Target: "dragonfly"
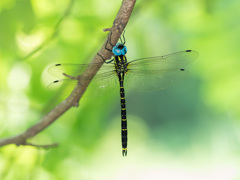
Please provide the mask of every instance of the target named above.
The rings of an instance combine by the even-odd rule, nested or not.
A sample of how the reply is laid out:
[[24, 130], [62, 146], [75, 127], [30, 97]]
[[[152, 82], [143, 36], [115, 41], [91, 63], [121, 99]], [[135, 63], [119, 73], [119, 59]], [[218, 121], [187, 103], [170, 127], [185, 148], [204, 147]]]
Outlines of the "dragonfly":
[[[110, 87], [114, 88], [119, 83], [120, 94], [121, 116], [121, 132], [122, 154], [123, 156], [127, 156], [127, 144], [128, 140], [127, 119], [126, 107], [125, 92], [125, 87], [135, 88], [141, 91], [154, 91], [163, 89], [173, 84], [175, 84], [181, 80], [185, 77], [187, 73], [184, 67], [190, 63], [198, 57], [198, 52], [193, 50], [186, 50], [162, 56], [149, 57], [145, 58], [136, 59], [128, 62], [126, 57], [127, 49], [125, 45], [126, 41], [125, 42], [124, 32], [122, 35], [123, 38], [120, 37], [120, 42], [114, 46], [111, 42], [111, 32], [108, 36], [107, 41], [104, 48], [114, 54], [113, 58], [109, 60], [105, 60], [102, 55], [98, 54], [102, 59], [105, 63], [103, 64], [98, 72], [92, 80], [90, 85], [93, 85], [94, 93], [102, 92], [100, 90]], [[55, 76], [60, 77], [72, 77], [70, 78], [57, 80], [51, 83], [51, 85], [59, 84], [66, 81], [77, 81], [77, 78], [71, 78], [76, 76], [83, 73], [90, 65], [90, 64], [57, 64], [49, 68], [49, 72]], [[107, 48], [108, 41], [111, 46], [111, 49]], [[90, 66], [100, 66], [100, 64], [96, 63]], [[83, 77], [87, 79], [89, 77]]]

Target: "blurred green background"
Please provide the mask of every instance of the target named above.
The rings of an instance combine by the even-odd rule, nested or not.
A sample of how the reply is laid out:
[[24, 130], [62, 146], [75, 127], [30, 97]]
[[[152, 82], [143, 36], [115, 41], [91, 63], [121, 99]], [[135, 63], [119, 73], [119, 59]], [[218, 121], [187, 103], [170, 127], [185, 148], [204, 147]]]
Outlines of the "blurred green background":
[[[128, 52], [127, 56], [129, 60], [144, 57], [162, 55], [188, 49], [196, 50], [200, 54], [197, 60], [188, 68], [190, 72], [189, 78], [177, 85], [155, 93], [146, 93], [142, 94], [131, 91], [126, 92], [129, 137], [128, 156], [123, 158], [121, 154], [120, 123], [120, 111], [119, 94], [93, 100], [82, 99], [79, 108], [73, 108], [68, 111], [52, 125], [32, 139], [31, 143], [44, 144], [59, 142], [59, 147], [47, 150], [11, 145], [0, 148], [0, 179], [33, 180], [116, 180], [120, 179], [155, 180], [190, 180], [194, 179], [215, 180], [240, 180], [240, 134], [239, 130], [240, 126], [240, 69], [240, 22], [240, 0], [216, 0], [212, 1], [202, 0], [195, 1], [185, 0], [138, 0], [130, 20], [127, 26], [125, 35], [127, 42]], [[29, 127], [37, 122], [58, 103], [62, 100], [60, 90], [52, 91], [46, 88], [49, 83], [56, 79], [47, 73], [47, 69], [54, 63], [89, 63], [103, 43], [107, 35], [101, 29], [111, 27], [122, 1], [118, 0], [75, 0], [67, 15], [64, 14], [72, 1], [66, 0], [0, 0], [0, 138], [13, 136], [24, 131]], [[32, 56], [27, 55], [45, 43], [45, 47]], [[57, 25], [61, 16], [63, 20]]]

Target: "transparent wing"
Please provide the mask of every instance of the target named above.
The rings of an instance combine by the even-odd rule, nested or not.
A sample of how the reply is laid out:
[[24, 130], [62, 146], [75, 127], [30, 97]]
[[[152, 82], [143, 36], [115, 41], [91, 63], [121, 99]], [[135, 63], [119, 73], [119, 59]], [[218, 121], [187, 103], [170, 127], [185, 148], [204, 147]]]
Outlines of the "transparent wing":
[[100, 63], [81, 64], [70, 64], [66, 63], [64, 64], [56, 64], [48, 69], [48, 72], [54, 76], [60, 78], [65, 78], [67, 77], [62, 74], [64, 73], [71, 76], [75, 76], [74, 77], [82, 74], [86, 69], [91, 67], [92, 68], [97, 68], [101, 67], [99, 71], [97, 72], [100, 74], [105, 72], [110, 71], [114, 69], [114, 64], [112, 63], [106, 64], [105, 62], [103, 65]]
[[[49, 84], [48, 88], [53, 89], [61, 87], [65, 86], [64, 87], [64, 89], [67, 89], [67, 92], [71, 92], [72, 88], [73, 89], [77, 82], [77, 80], [70, 79], [63, 75], [63, 73], [75, 77], [78, 75], [82, 74], [87, 68], [91, 66], [92, 68], [102, 66], [90, 83], [85, 94], [85, 96], [89, 96], [93, 97], [100, 96], [108, 92], [113, 91], [117, 84], [118, 79], [117, 78], [115, 68], [113, 63], [106, 64], [106, 63], [101, 66], [101, 65], [102, 64], [57, 64], [54, 66], [50, 67], [48, 71], [53, 75], [60, 78], [66, 78], [54, 81], [50, 84]], [[84, 78], [89, 78], [85, 76]]]
[[49, 90], [53, 90], [54, 91], [58, 90], [57, 95], [61, 98], [67, 97], [69, 94], [70, 96], [70, 94], [77, 83], [77, 80], [69, 79], [70, 78], [66, 79], [62, 79], [56, 80], [50, 83], [47, 87]]
[[153, 91], [166, 88], [182, 80], [187, 76], [187, 71], [183, 68], [190, 63], [198, 56], [198, 52], [190, 50], [186, 50], [163, 56], [145, 58], [134, 60], [128, 63], [128, 70], [126, 74], [126, 85], [132, 88], [136, 88], [141, 91]]
[[161, 70], [157, 71], [153, 70], [153, 71], [148, 70], [150, 71], [145, 70], [145, 71], [132, 70], [126, 73], [125, 84], [126, 89], [131, 88], [129, 89], [133, 88], [138, 91], [154, 91], [163, 89], [178, 83], [186, 78], [188, 74], [186, 70], [174, 69], [167, 69], [165, 70]]
[[128, 69], [141, 69], [146, 70], [144, 69], [151, 70], [155, 70], [170, 69], [174, 69], [181, 68], [192, 62], [193, 60], [197, 58], [198, 54], [198, 52], [191, 50], [184, 50], [186, 51], [182, 51], [170, 54], [169, 55], [152, 57], [137, 59], [132, 61], [128, 63]]
[[119, 83], [118, 81], [118, 77], [115, 70], [111, 70], [113, 71], [101, 72], [101, 71], [97, 73], [95, 77], [92, 80], [90, 84], [87, 89], [86, 94], [85, 92], [85, 97], [94, 97], [101, 96], [105, 94], [109, 94], [115, 91], [116, 91], [117, 88]]

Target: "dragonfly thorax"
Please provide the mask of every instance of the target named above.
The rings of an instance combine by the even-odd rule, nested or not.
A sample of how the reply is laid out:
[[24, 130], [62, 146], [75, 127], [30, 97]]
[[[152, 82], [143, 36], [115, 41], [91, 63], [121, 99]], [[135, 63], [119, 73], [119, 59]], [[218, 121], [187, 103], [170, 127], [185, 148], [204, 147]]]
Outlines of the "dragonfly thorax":
[[113, 47], [112, 52], [113, 52], [115, 56], [125, 55], [127, 53], [127, 49], [125, 45], [121, 43], [117, 43], [116, 46]]
[[126, 56], [122, 55], [118, 56], [116, 56], [114, 57], [115, 61], [114, 60], [115, 64], [115, 67], [117, 74], [122, 73], [126, 73], [127, 71], [127, 64], [128, 66]]

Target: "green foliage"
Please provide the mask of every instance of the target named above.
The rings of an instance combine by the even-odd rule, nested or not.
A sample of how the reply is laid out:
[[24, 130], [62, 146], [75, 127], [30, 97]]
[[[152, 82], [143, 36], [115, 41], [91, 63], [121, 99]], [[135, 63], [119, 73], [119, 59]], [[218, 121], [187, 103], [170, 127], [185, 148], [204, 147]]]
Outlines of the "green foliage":
[[[32, 139], [31, 142], [38, 144], [49, 144], [55, 142], [59, 142], [59, 147], [47, 150], [38, 149], [31, 147], [18, 147], [11, 145], [0, 148], [0, 179], [12, 180], [31, 179], [38, 180], [113, 179], [147, 179], [179, 179], [195, 179], [195, 175], [202, 179], [239, 179], [239, 168], [235, 160], [238, 156], [237, 149], [239, 120], [240, 84], [239, 86], [240, 70], [239, 31], [240, 1], [229, 0], [201, 1], [189, 1], [185, 0], [165, 1], [154, 0], [144, 1], [139, 0], [126, 29], [126, 36], [128, 51], [127, 56], [129, 60], [144, 57], [162, 55], [182, 50], [191, 49], [198, 51], [201, 55], [189, 68], [190, 74], [189, 79], [173, 87], [154, 93], [139, 94], [131, 91], [127, 92], [126, 102], [128, 118], [129, 140], [128, 157], [121, 158], [119, 94], [92, 100], [84, 99], [80, 101], [80, 107], [71, 109], [62, 116], [52, 125]], [[74, 1], [73, 5], [68, 15], [63, 15], [71, 1], [43, 0], [0, 0], [0, 9], [0, 134], [1, 138], [12, 136], [24, 131], [29, 127], [37, 122], [56, 105], [63, 100], [61, 94], [62, 89], [53, 92], [46, 88], [49, 83], [56, 79], [47, 73], [49, 66], [55, 63], [88, 63], [102, 45], [107, 34], [101, 29], [110, 27], [121, 4], [121, 0], [117, 1], [103, 0]], [[38, 52], [28, 57], [38, 47], [42, 47]], [[62, 17], [60, 25], [56, 25]]]

